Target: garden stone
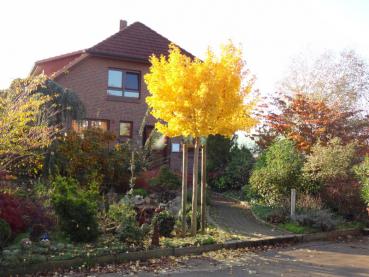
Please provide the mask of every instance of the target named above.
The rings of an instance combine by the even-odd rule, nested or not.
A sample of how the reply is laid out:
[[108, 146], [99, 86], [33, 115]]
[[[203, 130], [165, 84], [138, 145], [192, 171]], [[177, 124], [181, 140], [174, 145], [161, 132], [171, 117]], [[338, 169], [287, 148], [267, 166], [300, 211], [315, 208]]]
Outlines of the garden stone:
[[151, 202], [151, 198], [149, 197], [145, 197], [144, 200], [145, 204], [150, 204]]
[[143, 204], [145, 201], [141, 195], [137, 195], [133, 198], [133, 202], [135, 206]]
[[167, 208], [172, 214], [177, 215], [179, 213], [181, 206], [181, 196], [176, 196], [176, 198], [168, 202], [167, 207]]
[[61, 250], [65, 249], [65, 244], [63, 243], [58, 243], [56, 246], [57, 250]]
[[2, 252], [3, 256], [11, 255], [12, 251], [8, 250], [3, 250]]
[[11, 255], [19, 255], [20, 251], [21, 253], [20, 249], [15, 249], [11, 251]]

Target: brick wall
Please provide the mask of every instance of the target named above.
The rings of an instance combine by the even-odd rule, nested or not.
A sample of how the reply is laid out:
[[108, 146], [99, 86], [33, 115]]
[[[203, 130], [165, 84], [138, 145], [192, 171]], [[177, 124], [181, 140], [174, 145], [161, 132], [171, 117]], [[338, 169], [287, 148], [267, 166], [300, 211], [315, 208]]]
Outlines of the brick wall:
[[[103, 58], [90, 56], [80, 62], [67, 72], [59, 76], [56, 80], [59, 84], [76, 92], [85, 106], [86, 112], [86, 118], [93, 119], [109, 120], [109, 130], [119, 136], [119, 121], [129, 121], [133, 122], [132, 140], [142, 146], [142, 137], [139, 136], [139, 132], [147, 107], [145, 100], [148, 93], [143, 77], [148, 71], [148, 65], [144, 64]], [[108, 73], [108, 68], [115, 68], [138, 71], [141, 73], [141, 84], [140, 99], [130, 99], [114, 98], [107, 95]], [[169, 147], [168, 148], [170, 165], [173, 170], [181, 173], [181, 161], [182, 153], [171, 153], [171, 141], [168, 140]], [[154, 125], [155, 119], [150, 115], [146, 123], [148, 125]], [[179, 142], [179, 138], [172, 141]]]

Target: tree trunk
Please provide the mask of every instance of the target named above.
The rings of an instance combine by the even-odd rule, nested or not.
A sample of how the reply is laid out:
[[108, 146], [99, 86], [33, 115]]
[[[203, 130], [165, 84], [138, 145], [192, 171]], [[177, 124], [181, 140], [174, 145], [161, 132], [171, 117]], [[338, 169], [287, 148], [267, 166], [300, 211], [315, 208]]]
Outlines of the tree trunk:
[[193, 169], [193, 178], [192, 199], [192, 206], [191, 227], [191, 235], [196, 235], [197, 229], [197, 209], [198, 181], [198, 168], [199, 148], [199, 140], [197, 137], [195, 140], [194, 156]]
[[186, 213], [187, 193], [187, 187], [188, 167], [188, 150], [187, 145], [184, 141], [183, 144], [183, 152], [182, 171], [182, 198], [181, 207], [182, 213], [181, 217], [182, 227], [182, 234], [185, 235], [186, 231]]
[[203, 144], [202, 147], [201, 166], [201, 232], [204, 233], [205, 233], [206, 225], [206, 144]]

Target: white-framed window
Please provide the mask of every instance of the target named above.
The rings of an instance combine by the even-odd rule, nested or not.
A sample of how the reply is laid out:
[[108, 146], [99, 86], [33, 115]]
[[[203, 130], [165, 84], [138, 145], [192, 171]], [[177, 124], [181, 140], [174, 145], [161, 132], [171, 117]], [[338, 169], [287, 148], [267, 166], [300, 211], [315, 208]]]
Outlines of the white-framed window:
[[172, 143], [171, 145], [171, 149], [173, 153], [177, 153], [180, 152], [180, 143]]

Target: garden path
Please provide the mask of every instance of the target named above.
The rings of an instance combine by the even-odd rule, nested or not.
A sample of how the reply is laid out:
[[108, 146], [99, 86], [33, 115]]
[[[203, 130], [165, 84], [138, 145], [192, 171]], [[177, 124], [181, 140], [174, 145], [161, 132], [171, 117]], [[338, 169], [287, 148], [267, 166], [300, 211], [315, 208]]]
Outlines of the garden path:
[[217, 193], [212, 193], [209, 210], [210, 220], [221, 229], [236, 235], [241, 235], [249, 239], [257, 239], [274, 237], [289, 234], [266, 224], [263, 224], [254, 217], [249, 207], [243, 205], [237, 201], [225, 197]]

